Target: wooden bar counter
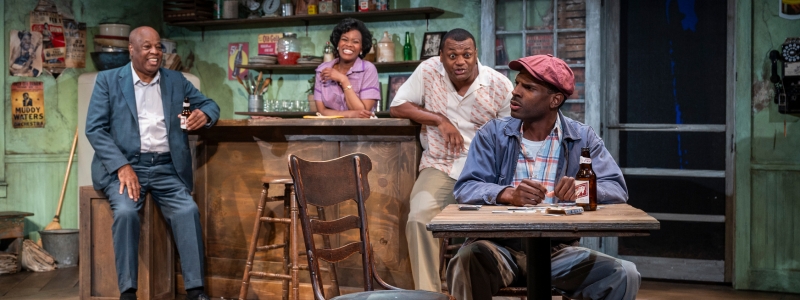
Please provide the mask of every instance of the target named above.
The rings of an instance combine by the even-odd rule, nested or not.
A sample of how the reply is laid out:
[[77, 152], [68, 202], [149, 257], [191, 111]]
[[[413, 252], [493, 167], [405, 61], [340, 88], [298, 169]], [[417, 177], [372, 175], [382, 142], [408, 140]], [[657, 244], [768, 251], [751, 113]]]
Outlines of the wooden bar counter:
[[[413, 288], [405, 231], [405, 225], [409, 208], [409, 196], [416, 177], [420, 153], [418, 138], [419, 125], [405, 119], [382, 118], [378, 119], [273, 119], [221, 120], [212, 128], [199, 130], [192, 138], [195, 173], [195, 186], [194, 195], [200, 210], [205, 245], [206, 285], [210, 296], [230, 298], [237, 296], [240, 287], [260, 193], [262, 176], [288, 176], [288, 154], [295, 154], [307, 160], [326, 160], [357, 152], [366, 153], [373, 161], [373, 170], [368, 174], [372, 193], [366, 204], [368, 212], [370, 236], [377, 268], [381, 276], [390, 283], [403, 288]], [[344, 292], [349, 287], [361, 287], [360, 257], [355, 255], [337, 264], [338, 278]], [[253, 278], [248, 298], [254, 299], [279, 299], [281, 294], [281, 282]], [[283, 250], [257, 253], [253, 270], [281, 273]], [[283, 242], [284, 225], [264, 225], [266, 234], [259, 237], [259, 244]], [[336, 217], [340, 213], [355, 213], [356, 205], [349, 204], [325, 209], [329, 220]], [[332, 242], [334, 248], [357, 239], [358, 231], [344, 232]], [[301, 271], [301, 299], [312, 299], [307, 271]], [[270, 202], [267, 209], [268, 216], [282, 216], [283, 208], [281, 202]], [[269, 192], [270, 196], [283, 194], [283, 186], [273, 186]], [[178, 274], [176, 291], [183, 291], [182, 278]], [[301, 236], [298, 248], [305, 250]], [[307, 264], [306, 256], [301, 256], [301, 264]], [[323, 282], [327, 285], [327, 274], [323, 274]]]

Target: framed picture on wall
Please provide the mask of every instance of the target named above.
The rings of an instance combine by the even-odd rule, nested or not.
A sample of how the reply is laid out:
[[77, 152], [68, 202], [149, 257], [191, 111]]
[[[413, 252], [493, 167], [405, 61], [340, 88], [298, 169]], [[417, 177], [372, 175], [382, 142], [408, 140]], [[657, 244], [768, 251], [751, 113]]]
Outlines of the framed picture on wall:
[[388, 81], [388, 91], [386, 103], [384, 107], [385, 110], [388, 110], [397, 92], [397, 91], [410, 76], [412, 74], [401, 74], [397, 75], [390, 75]]
[[425, 60], [434, 56], [439, 55], [439, 51], [440, 45], [443, 42], [442, 39], [446, 32], [426, 32], [424, 35], [421, 50], [420, 60]]

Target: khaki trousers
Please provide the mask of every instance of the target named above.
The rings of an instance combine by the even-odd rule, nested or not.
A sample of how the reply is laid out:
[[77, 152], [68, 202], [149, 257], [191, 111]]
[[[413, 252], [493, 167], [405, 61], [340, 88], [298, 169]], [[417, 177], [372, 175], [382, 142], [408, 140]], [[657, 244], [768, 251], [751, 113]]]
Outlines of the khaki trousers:
[[425, 168], [420, 173], [413, 187], [410, 197], [410, 209], [406, 229], [406, 234], [411, 262], [412, 273], [416, 289], [437, 292], [441, 292], [441, 280], [439, 272], [439, 261], [440, 240], [433, 237], [431, 232], [426, 229], [426, 225], [440, 212], [448, 205], [456, 203], [453, 193], [453, 188], [456, 181], [443, 172], [433, 168]]

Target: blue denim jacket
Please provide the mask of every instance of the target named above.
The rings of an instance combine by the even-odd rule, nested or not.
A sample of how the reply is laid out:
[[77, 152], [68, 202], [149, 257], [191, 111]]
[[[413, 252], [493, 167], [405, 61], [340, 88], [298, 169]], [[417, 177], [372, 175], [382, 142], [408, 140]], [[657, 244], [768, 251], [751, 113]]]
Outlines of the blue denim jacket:
[[[497, 197], [502, 190], [512, 185], [520, 150], [521, 127], [522, 120], [510, 117], [495, 119], [485, 124], [478, 132], [472, 142], [464, 168], [454, 188], [454, 196], [458, 203], [495, 205]], [[623, 203], [627, 201], [627, 188], [621, 171], [601, 140], [591, 127], [566, 117], [559, 112], [563, 133], [561, 153], [558, 162], [557, 175], [555, 185], [564, 176], [574, 177], [579, 169], [580, 149], [589, 146], [592, 160], [592, 168], [597, 177], [598, 203], [602, 204]]]

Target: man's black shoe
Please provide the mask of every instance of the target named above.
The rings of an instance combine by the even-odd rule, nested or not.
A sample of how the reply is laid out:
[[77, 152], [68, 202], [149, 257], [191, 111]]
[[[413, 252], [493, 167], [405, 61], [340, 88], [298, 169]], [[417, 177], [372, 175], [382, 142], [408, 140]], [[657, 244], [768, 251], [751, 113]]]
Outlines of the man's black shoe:
[[137, 297], [135, 293], [122, 293], [119, 299], [122, 300], [137, 300]]

